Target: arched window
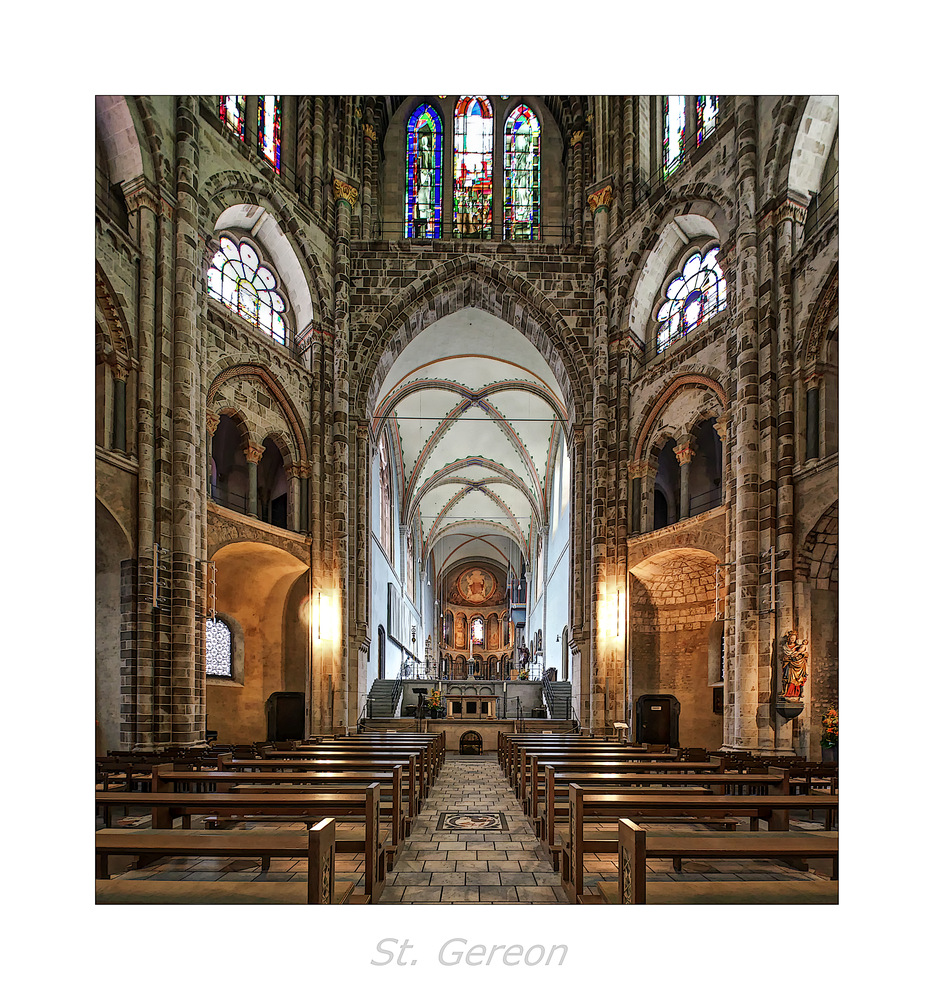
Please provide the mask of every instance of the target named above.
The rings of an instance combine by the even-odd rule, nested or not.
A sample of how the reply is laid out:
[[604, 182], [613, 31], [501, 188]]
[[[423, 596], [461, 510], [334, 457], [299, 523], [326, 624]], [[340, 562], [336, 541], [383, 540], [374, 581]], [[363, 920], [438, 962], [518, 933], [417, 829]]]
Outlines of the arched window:
[[380, 523], [380, 542], [389, 559], [392, 560], [392, 522], [391, 518], [392, 498], [391, 470], [390, 466], [388, 445], [385, 435], [380, 439], [379, 448]]
[[277, 174], [280, 170], [281, 146], [280, 126], [281, 122], [281, 104], [279, 96], [259, 96], [258, 105], [258, 149], [260, 153], [274, 168]]
[[482, 646], [484, 641], [484, 619], [480, 615], [471, 620], [470, 626], [471, 630], [471, 638], [473, 645], [477, 645]]
[[492, 171], [493, 115], [491, 103], [484, 96], [465, 96], [460, 98], [455, 109], [455, 117], [453, 233], [455, 237], [487, 239], [492, 237]]
[[414, 541], [411, 533], [407, 540], [407, 545], [406, 584], [406, 588], [409, 599], [414, 603], [416, 598], [415, 573], [415, 556]]
[[439, 238], [441, 234], [442, 186], [441, 180], [442, 158], [442, 124], [439, 115], [430, 105], [422, 104], [413, 113], [408, 121], [407, 140], [406, 237], [418, 237]]
[[222, 620], [208, 618], [205, 624], [206, 650], [206, 675], [212, 677], [233, 678], [232, 664], [232, 651], [231, 630]]
[[504, 145], [504, 239], [509, 240], [534, 240], [540, 237], [540, 152], [541, 130], [538, 119], [528, 107], [520, 105], [508, 117], [505, 128]]
[[219, 103], [219, 113], [220, 119], [241, 141], [245, 140], [246, 110], [246, 97], [242, 95], [221, 95]]
[[717, 261], [718, 247], [714, 247], [703, 254], [697, 252], [688, 257], [680, 273], [670, 281], [665, 290], [665, 298], [658, 310], [657, 353], [668, 347], [672, 341], [684, 335], [724, 308], [726, 304], [726, 288], [723, 275]]
[[711, 135], [716, 128], [719, 105], [719, 97], [714, 95], [701, 95], [696, 97], [696, 112], [697, 146], [701, 145], [703, 141]]
[[255, 248], [245, 241], [238, 242], [223, 235], [220, 239], [220, 248], [215, 255], [208, 271], [208, 294], [262, 330], [278, 343], [285, 345], [287, 340], [285, 300], [277, 290], [278, 281], [270, 268], [262, 264]]
[[663, 173], [666, 178], [676, 170], [683, 160], [685, 149], [686, 103], [685, 96], [664, 96], [663, 101], [663, 137], [662, 142], [663, 164]]

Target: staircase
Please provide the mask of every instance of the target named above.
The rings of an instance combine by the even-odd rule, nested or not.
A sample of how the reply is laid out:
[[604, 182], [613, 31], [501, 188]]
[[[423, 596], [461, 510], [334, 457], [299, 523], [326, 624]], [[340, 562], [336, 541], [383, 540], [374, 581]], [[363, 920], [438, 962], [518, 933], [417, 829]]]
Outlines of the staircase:
[[559, 720], [571, 720], [570, 708], [571, 692], [571, 681], [553, 681], [545, 686], [545, 698], [550, 719]]
[[395, 718], [396, 709], [401, 693], [401, 684], [394, 700], [393, 693], [396, 683], [396, 679], [377, 679], [373, 683], [368, 695], [368, 709], [367, 714], [368, 718]]

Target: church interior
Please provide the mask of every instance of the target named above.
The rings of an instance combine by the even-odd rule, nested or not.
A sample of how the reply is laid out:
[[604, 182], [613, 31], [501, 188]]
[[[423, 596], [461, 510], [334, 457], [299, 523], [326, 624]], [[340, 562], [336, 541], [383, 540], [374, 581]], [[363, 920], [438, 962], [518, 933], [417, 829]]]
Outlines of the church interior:
[[96, 899], [98, 903], [273, 903], [756, 904], [837, 903], [838, 591], [838, 98], [834, 96], [455, 95], [390, 96], [206, 95], [95, 97], [95, 611]]

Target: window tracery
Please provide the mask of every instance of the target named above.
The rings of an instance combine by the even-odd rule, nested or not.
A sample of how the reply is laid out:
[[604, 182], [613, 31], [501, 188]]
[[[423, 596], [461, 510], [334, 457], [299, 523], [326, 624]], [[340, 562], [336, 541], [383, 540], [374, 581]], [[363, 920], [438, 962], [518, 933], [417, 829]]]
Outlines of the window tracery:
[[711, 135], [716, 128], [719, 108], [719, 97], [715, 95], [702, 95], [696, 97], [697, 146], [701, 145], [703, 141]]
[[664, 96], [663, 101], [663, 138], [662, 147], [663, 171], [665, 178], [671, 175], [681, 163], [685, 152], [686, 102], [685, 96]]
[[205, 624], [206, 658], [206, 676], [213, 677], [232, 678], [232, 640], [230, 628], [222, 620], [208, 618]]
[[208, 270], [208, 294], [259, 328], [280, 344], [285, 345], [287, 341], [287, 331], [285, 318], [286, 303], [277, 289], [278, 282], [270, 268], [261, 263], [259, 255], [255, 248], [245, 241], [238, 241], [224, 235], [220, 239], [220, 248], [216, 253]]
[[695, 252], [687, 258], [680, 273], [669, 282], [664, 293], [665, 298], [658, 310], [657, 354], [666, 349], [672, 341], [683, 336], [723, 309], [726, 304], [726, 287], [724, 277], [717, 261], [719, 247], [715, 246], [705, 253]]

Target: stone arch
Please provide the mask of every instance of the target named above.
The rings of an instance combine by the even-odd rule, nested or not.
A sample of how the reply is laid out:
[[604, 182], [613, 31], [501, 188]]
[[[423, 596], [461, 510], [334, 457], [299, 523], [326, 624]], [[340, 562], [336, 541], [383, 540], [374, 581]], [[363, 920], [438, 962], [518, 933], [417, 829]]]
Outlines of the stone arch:
[[718, 373], [713, 369], [708, 369], [709, 373], [702, 370], [695, 373], [683, 373], [670, 380], [647, 405], [642, 418], [638, 425], [639, 429], [633, 454], [633, 462], [640, 462], [646, 457], [646, 444], [659, 416], [677, 395], [686, 390], [699, 387], [714, 393], [721, 406], [721, 412], [727, 410], [727, 396], [719, 381]]
[[355, 348], [350, 362], [354, 380], [351, 409], [357, 414], [363, 410], [365, 393], [367, 412], [374, 412], [380, 387], [394, 360], [416, 336], [438, 319], [470, 306], [484, 310], [509, 324], [525, 336], [545, 359], [562, 389], [571, 420], [578, 419], [586, 412], [586, 402], [592, 393], [589, 383], [589, 366], [583, 352], [574, 346], [575, 338], [564, 317], [531, 282], [507, 266], [477, 254], [463, 254], [441, 264], [426, 275], [411, 283], [386, 305], [370, 325], [353, 338]]
[[[211, 231], [205, 235], [205, 243], [211, 248], [215, 239], [215, 232], [225, 214], [239, 206], [262, 209], [268, 212], [301, 269], [305, 284], [311, 299], [311, 307], [316, 325], [326, 319], [325, 305], [331, 302], [330, 292], [325, 282], [326, 270], [317, 250], [305, 234], [305, 224], [276, 190], [261, 179], [239, 171], [227, 170], [216, 174], [207, 179], [203, 186], [206, 215], [210, 219]], [[264, 243], [264, 248], [274, 256], [274, 248]], [[285, 281], [279, 261], [274, 259], [277, 268]]]
[[122, 296], [115, 292], [112, 284], [106, 275], [99, 261], [95, 261], [95, 305], [105, 323], [99, 324], [104, 343], [99, 345], [105, 355], [114, 355], [115, 359], [125, 364], [129, 364], [134, 352], [130, 328], [126, 321], [127, 304]]
[[121, 96], [95, 95], [95, 127], [97, 138], [106, 157], [112, 181], [118, 185], [142, 176], [154, 178], [153, 164], [148, 142], [141, 143], [136, 110], [133, 101]]
[[206, 406], [210, 410], [221, 386], [235, 379], [254, 378], [262, 382], [266, 389], [276, 400], [291, 432], [298, 451], [299, 461], [304, 464], [308, 462], [308, 448], [302, 424], [297, 411], [284, 388], [274, 374], [263, 365], [251, 362], [234, 364], [223, 368], [211, 377], [210, 386], [207, 393]]
[[[625, 325], [620, 316], [623, 308], [628, 309], [635, 297], [639, 280], [653, 252], [669, 226], [680, 217], [698, 217], [711, 223], [719, 240], [723, 242], [733, 229], [736, 210], [734, 202], [722, 188], [702, 182], [694, 182], [667, 193], [660, 200], [650, 213], [632, 250], [625, 259], [621, 275], [617, 283], [616, 308], [610, 322], [618, 328]], [[640, 336], [640, 331], [632, 331]]]
[[281, 428], [267, 424], [257, 429], [255, 443], [261, 445], [267, 439], [274, 442], [282, 455], [284, 467], [287, 475], [292, 465], [296, 463], [296, 447], [294, 442], [285, 434]]
[[774, 198], [780, 197], [786, 192], [788, 171], [798, 127], [804, 113], [808, 97], [799, 95], [787, 97], [778, 104], [772, 116], [777, 120], [772, 132], [772, 139], [764, 158], [764, 180], [763, 203], [767, 203]]
[[838, 526], [839, 506], [838, 501], [833, 501], [827, 508], [808, 532], [798, 553], [796, 572], [799, 579], [810, 583], [813, 589], [838, 591]]
[[823, 358], [828, 332], [839, 314], [838, 291], [838, 266], [836, 261], [823, 282], [820, 293], [811, 306], [805, 325], [805, 331], [803, 339], [803, 356], [807, 364], [814, 364]]
[[787, 192], [806, 207], [814, 193], [818, 191], [825, 164], [837, 127], [839, 111], [839, 99], [835, 96], [824, 97], [810, 96], [801, 114], [789, 160], [787, 172]]

